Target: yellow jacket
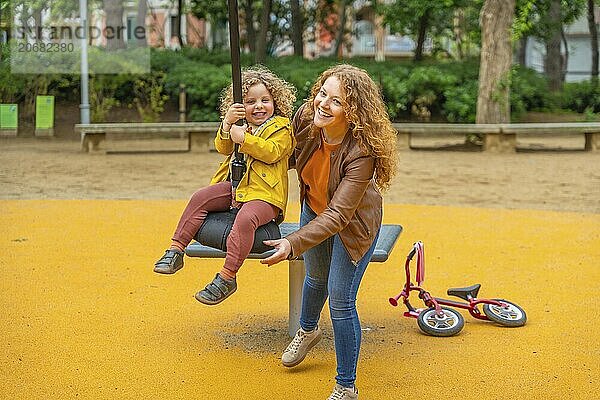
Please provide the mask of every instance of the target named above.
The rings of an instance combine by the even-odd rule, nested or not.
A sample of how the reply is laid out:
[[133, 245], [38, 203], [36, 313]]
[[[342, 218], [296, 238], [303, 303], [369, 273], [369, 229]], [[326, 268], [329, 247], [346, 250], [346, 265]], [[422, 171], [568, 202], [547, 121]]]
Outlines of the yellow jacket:
[[[275, 116], [264, 124], [253, 134], [246, 134], [244, 141], [238, 150], [246, 156], [246, 171], [236, 191], [236, 201], [243, 202], [260, 199], [277, 207], [282, 211], [278, 221], [282, 221], [286, 209], [288, 193], [288, 159], [294, 148], [295, 140], [293, 136], [290, 119], [279, 116]], [[234, 142], [229, 138], [223, 138], [220, 127], [215, 138], [215, 147], [218, 152], [228, 156], [220, 165], [210, 184], [215, 184], [227, 180], [229, 173], [229, 166], [234, 153]]]

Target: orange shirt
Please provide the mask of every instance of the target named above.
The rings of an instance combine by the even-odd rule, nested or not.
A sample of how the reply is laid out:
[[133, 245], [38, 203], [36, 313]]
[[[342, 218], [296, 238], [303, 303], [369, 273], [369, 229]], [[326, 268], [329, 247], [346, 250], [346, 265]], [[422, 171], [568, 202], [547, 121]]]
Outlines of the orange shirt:
[[301, 177], [306, 186], [305, 198], [311, 209], [317, 214], [323, 213], [328, 203], [327, 195], [330, 167], [330, 163], [331, 153], [339, 148], [340, 144], [327, 144], [321, 135], [321, 142], [319, 147], [310, 157], [302, 171]]

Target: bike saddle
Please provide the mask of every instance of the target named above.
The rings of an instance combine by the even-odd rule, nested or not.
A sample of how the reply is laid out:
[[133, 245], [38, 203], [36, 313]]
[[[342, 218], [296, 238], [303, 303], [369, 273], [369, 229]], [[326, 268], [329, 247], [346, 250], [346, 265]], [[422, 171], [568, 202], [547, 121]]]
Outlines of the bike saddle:
[[468, 296], [471, 296], [472, 298], [476, 298], [479, 290], [481, 286], [480, 284], [476, 284], [471, 286], [462, 288], [451, 288], [447, 290], [447, 294], [451, 296], [455, 296], [463, 299], [469, 301]]

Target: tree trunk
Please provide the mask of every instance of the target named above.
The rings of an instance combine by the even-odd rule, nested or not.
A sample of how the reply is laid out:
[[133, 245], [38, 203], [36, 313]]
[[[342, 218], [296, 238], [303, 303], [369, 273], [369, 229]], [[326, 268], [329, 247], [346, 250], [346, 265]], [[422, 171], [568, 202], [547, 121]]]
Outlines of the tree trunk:
[[336, 36], [336, 42], [335, 46], [334, 53], [338, 58], [342, 58], [342, 46], [344, 38], [347, 15], [346, 9], [347, 7], [347, 0], [341, 0], [339, 5], [338, 22], [339, 20], [338, 30]]
[[374, 26], [375, 32], [375, 42], [376, 46], [375, 55], [375, 61], [380, 62], [385, 61], [385, 46], [386, 34], [384, 25], [383, 20], [383, 16], [375, 14], [375, 22]]
[[548, 77], [550, 85], [550, 89], [553, 91], [559, 91], [562, 85], [562, 74], [563, 62], [561, 54], [561, 32], [562, 28], [561, 23], [561, 0], [551, 0], [548, 16], [553, 31], [546, 43], [545, 73]]
[[140, 37], [142, 36], [137, 34], [136, 41], [138, 47], [147, 47], [147, 36], [149, 33], [149, 29], [148, 31], [146, 22], [147, 6], [147, 0], [139, 0], [138, 5], [136, 21], [136, 25], [134, 29], [139, 29], [139, 27], [143, 28], [144, 37]]
[[250, 53], [255, 53], [256, 49], [256, 31], [254, 27], [254, 16], [252, 4], [254, 0], [244, 0], [244, 17], [246, 28], [248, 46]]
[[32, 11], [32, 15], [34, 20], [34, 24], [36, 35], [36, 42], [42, 42], [42, 36], [37, 34], [42, 32], [42, 11], [44, 11], [40, 8], [37, 8]]
[[106, 26], [104, 32], [106, 36], [106, 46], [107, 50], [111, 50], [124, 49], [125, 47], [124, 35], [125, 31], [123, 24], [123, 18], [124, 10], [122, 0], [104, 0], [104, 8], [106, 15]]
[[417, 43], [414, 56], [414, 61], [419, 61], [423, 60], [423, 56], [424, 44], [428, 27], [429, 17], [430, 12], [428, 8], [424, 13], [419, 19]]
[[292, 39], [294, 50], [294, 55], [304, 57], [304, 45], [303, 41], [304, 21], [303, 13], [300, 4], [300, 0], [291, 0], [292, 26]]
[[255, 62], [258, 64], [264, 64], [266, 61], [267, 35], [270, 23], [270, 16], [272, 0], [264, 0], [263, 3], [263, 8], [261, 18], [261, 24], [258, 38], [257, 43], [255, 57]]
[[453, 31], [455, 44], [457, 49], [458, 59], [463, 60], [465, 55], [464, 54], [463, 43], [464, 37], [464, 33], [463, 31], [465, 15], [464, 14], [464, 9], [458, 9], [454, 11], [453, 22]]
[[565, 82], [567, 71], [568, 73], [569, 55], [569, 48], [567, 39], [563, 28], [561, 26], [561, 41], [564, 46], [565, 50], [564, 55], [561, 59], [562, 60], [561, 69], [561, 85]]
[[180, 49], [184, 47], [184, 44], [182, 34], [182, 26], [183, 4], [183, 0], [178, 0], [177, 3], [178, 4], [177, 9], [177, 19], [176, 17], [177, 25], [177, 37]]
[[598, 30], [596, 24], [594, 13], [594, 0], [588, 0], [588, 22], [591, 39], [592, 60], [591, 73], [592, 80], [596, 84], [598, 83], [599, 69], [599, 57], [598, 34]]
[[[480, 60], [479, 83], [476, 118], [476, 123], [480, 124], [499, 123], [510, 123], [509, 78], [512, 60], [511, 28], [515, 11], [515, 0], [486, 0], [480, 14], [480, 19], [482, 42]], [[495, 151], [514, 151], [514, 145], [513, 140], [500, 135], [493, 135], [487, 134], [485, 144], [486, 150]]]

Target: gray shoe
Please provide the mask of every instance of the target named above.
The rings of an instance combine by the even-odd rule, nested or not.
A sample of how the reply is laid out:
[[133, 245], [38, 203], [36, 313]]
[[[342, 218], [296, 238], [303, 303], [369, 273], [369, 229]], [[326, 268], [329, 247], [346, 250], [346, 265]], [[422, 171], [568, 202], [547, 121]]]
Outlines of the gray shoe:
[[155, 264], [154, 268], [154, 272], [162, 274], [173, 274], [183, 267], [184, 263], [184, 253], [178, 250], [167, 249], [165, 253]]
[[322, 338], [322, 332], [318, 326], [313, 331], [307, 332], [300, 328], [282, 355], [282, 364], [287, 367], [292, 367], [297, 365], [303, 361], [309, 350], [317, 344]]
[[342, 386], [338, 384], [336, 384], [332, 393], [327, 400], [354, 400], [358, 399], [358, 391], [356, 387], [348, 388]]
[[195, 295], [196, 300], [204, 304], [211, 305], [215, 305], [221, 302], [234, 293], [237, 289], [236, 279], [228, 280], [222, 278], [218, 272], [213, 280], [213, 281]]

